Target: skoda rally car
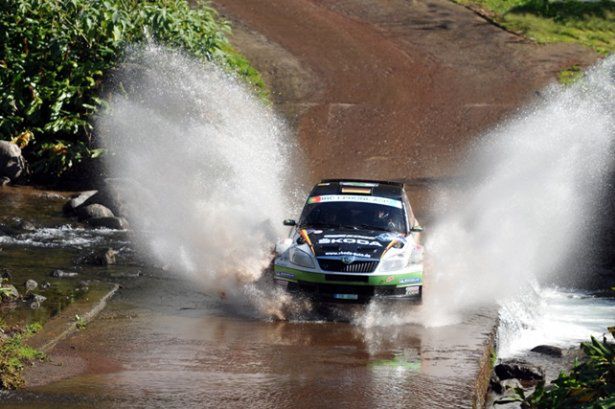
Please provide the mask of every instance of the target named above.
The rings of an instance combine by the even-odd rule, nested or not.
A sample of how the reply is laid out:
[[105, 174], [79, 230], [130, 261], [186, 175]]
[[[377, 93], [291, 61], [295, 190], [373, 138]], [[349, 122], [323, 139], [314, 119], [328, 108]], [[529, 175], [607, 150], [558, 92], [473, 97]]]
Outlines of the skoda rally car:
[[322, 301], [364, 302], [374, 298], [399, 299], [421, 299], [423, 280], [423, 249], [418, 240], [421, 229], [414, 217], [402, 183], [356, 180], [323, 180], [312, 189], [298, 222], [285, 219], [284, 224], [292, 227], [290, 238], [276, 246], [276, 256], [274, 262], [274, 282], [290, 291], [303, 294]]

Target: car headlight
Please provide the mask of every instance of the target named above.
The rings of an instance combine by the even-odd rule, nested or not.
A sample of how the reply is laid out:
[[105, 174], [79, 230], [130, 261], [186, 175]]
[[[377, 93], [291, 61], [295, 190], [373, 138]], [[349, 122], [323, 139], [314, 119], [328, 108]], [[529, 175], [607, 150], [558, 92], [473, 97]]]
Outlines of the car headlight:
[[378, 270], [383, 272], [399, 270], [407, 266], [408, 262], [408, 258], [403, 255], [404, 254], [400, 254], [387, 258], [383, 259], [380, 263]]
[[291, 263], [300, 266], [308, 268], [314, 268], [315, 266], [312, 256], [305, 252], [295, 247], [294, 247], [289, 250], [289, 259]]

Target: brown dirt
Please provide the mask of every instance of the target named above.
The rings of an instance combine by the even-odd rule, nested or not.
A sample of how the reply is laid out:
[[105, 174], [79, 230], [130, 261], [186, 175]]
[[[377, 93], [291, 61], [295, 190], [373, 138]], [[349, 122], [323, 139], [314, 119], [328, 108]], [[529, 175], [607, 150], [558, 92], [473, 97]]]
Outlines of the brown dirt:
[[350, 177], [412, 179], [437, 178], [454, 174], [454, 166], [460, 159], [465, 147], [483, 131], [512, 113], [520, 106], [531, 101], [561, 68], [574, 64], [589, 65], [598, 58], [594, 52], [583, 47], [567, 44], [539, 46], [493, 25], [466, 8], [445, 0], [292, 0], [214, 0], [214, 6], [236, 25], [232, 40], [263, 74], [273, 91], [274, 102], [296, 127], [299, 141], [307, 156], [310, 182], [322, 177]]

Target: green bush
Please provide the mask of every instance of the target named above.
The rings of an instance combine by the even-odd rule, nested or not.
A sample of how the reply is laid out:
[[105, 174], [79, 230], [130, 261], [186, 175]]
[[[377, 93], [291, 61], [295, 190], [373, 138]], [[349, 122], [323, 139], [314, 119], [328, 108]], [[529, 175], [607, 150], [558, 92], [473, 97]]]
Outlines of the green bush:
[[97, 156], [102, 152], [94, 148], [92, 117], [105, 103], [100, 93], [104, 80], [122, 59], [127, 45], [143, 44], [150, 40], [169, 47], [178, 48], [199, 59], [216, 61], [241, 75], [258, 87], [263, 88], [257, 72], [230, 45], [226, 37], [230, 27], [205, 2], [195, 1], [192, 7], [184, 0], [3, 0], [0, 4], [0, 139], [13, 140], [22, 145], [35, 175], [41, 177], [60, 176], [81, 161]]

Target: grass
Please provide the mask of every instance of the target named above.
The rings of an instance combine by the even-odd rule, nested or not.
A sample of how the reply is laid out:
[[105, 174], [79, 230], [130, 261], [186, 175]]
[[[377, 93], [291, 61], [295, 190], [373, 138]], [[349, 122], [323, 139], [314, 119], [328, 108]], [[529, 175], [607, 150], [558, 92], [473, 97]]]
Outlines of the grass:
[[29, 338], [43, 327], [37, 323], [28, 325], [24, 328], [19, 328], [3, 329], [7, 326], [0, 320], [0, 332], [5, 333], [11, 333], [6, 338], [0, 339], [0, 389], [14, 389], [23, 385], [24, 381], [22, 377], [22, 372], [26, 364], [38, 360], [45, 359], [43, 353], [23, 343]]
[[240, 78], [250, 85], [261, 100], [267, 104], [270, 104], [270, 93], [259, 72], [252, 66], [248, 60], [229, 44], [222, 47], [227, 56], [227, 63], [230, 69]]
[[600, 54], [605, 55], [615, 51], [615, 2], [610, 0], [590, 1], [565, 0], [561, 1], [538, 0], [453, 0], [461, 4], [479, 6], [497, 23], [510, 30], [521, 33], [527, 37], [541, 44], [548, 43], [564, 42], [581, 44], [590, 47]]
[[564, 69], [559, 72], [558, 76], [558, 80], [561, 84], [566, 85], [570, 85], [578, 80], [583, 77], [583, 72], [581, 68], [577, 65], [572, 66]]

